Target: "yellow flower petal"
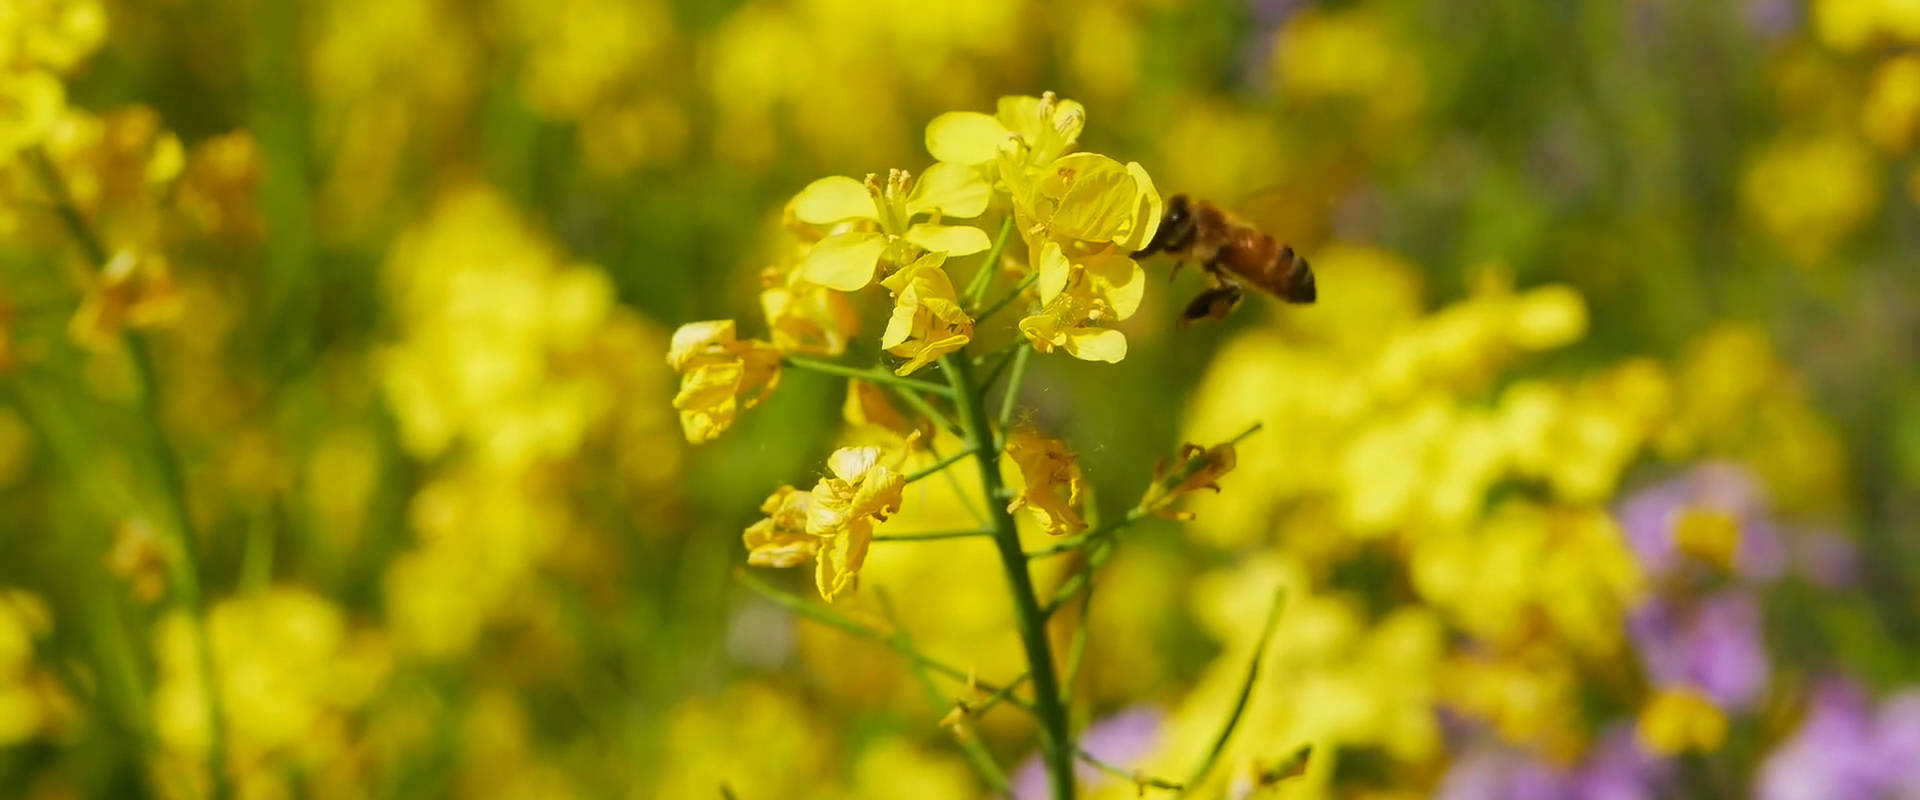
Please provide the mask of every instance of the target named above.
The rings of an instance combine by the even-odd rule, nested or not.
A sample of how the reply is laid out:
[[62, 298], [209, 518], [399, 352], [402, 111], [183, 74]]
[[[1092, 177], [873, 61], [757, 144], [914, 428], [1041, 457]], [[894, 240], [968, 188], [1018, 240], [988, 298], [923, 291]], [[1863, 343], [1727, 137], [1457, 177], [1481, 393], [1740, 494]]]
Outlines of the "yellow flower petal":
[[813, 181], [795, 197], [792, 206], [795, 216], [802, 221], [818, 225], [826, 225], [850, 219], [877, 219], [877, 211], [872, 193], [864, 184], [850, 177], [834, 176]]
[[811, 503], [811, 494], [784, 485], [764, 502], [760, 510], [769, 515], [745, 530], [742, 541], [749, 551], [748, 564], [783, 568], [796, 566], [815, 554], [822, 541], [805, 533], [806, 512]]
[[872, 282], [879, 260], [888, 245], [886, 235], [875, 232], [850, 232], [829, 237], [815, 244], [809, 251], [801, 266], [802, 277], [813, 283], [840, 291], [857, 291]]
[[1071, 264], [1059, 242], [1048, 240], [1041, 247], [1037, 258], [1032, 259], [1039, 269], [1039, 278], [1037, 282], [1040, 298], [1043, 303], [1049, 303], [1066, 288], [1071, 274]]
[[949, 256], [963, 256], [981, 252], [990, 248], [991, 242], [985, 232], [977, 228], [965, 226], [948, 226], [929, 223], [921, 223], [911, 226], [903, 238], [930, 251], [944, 253]]
[[963, 165], [980, 165], [994, 160], [1001, 146], [1006, 142], [1010, 132], [994, 117], [979, 112], [949, 112], [936, 117], [926, 128], [926, 145], [930, 154], [940, 162]]
[[1137, 310], [1144, 296], [1146, 281], [1145, 271], [1128, 255], [1111, 246], [1098, 254], [1086, 258], [1082, 263], [1093, 293], [1106, 299], [1111, 305], [1117, 321], [1130, 318]]
[[735, 341], [735, 322], [730, 319], [693, 322], [682, 325], [673, 333], [667, 357], [668, 364], [677, 371], [684, 371], [689, 363], [711, 345], [728, 345]]
[[1124, 359], [1127, 353], [1127, 339], [1119, 330], [1086, 328], [1067, 332], [1064, 347], [1070, 355], [1083, 360], [1116, 363]]
[[1138, 162], [1127, 162], [1126, 169], [1134, 180], [1137, 193], [1131, 223], [1119, 243], [1122, 250], [1131, 253], [1141, 250], [1149, 243], [1156, 232], [1163, 212], [1162, 201], [1149, 175]]
[[962, 165], [949, 163], [936, 163], [923, 173], [914, 184], [906, 201], [906, 209], [910, 217], [938, 211], [946, 217], [961, 218], [976, 217], [985, 211], [990, 198], [990, 187], [975, 170]]
[[1038, 192], [1041, 204], [1036, 211], [1053, 236], [1092, 242], [1120, 241], [1126, 239], [1140, 200], [1140, 193], [1134, 178], [1124, 165], [1108, 157], [1092, 153], [1076, 153], [1056, 160], [1050, 167], [1051, 173], [1042, 180]]
[[871, 526], [862, 520], [849, 527], [843, 535], [833, 537], [816, 553], [816, 586], [822, 598], [829, 603], [857, 586], [857, 578], [871, 541]]

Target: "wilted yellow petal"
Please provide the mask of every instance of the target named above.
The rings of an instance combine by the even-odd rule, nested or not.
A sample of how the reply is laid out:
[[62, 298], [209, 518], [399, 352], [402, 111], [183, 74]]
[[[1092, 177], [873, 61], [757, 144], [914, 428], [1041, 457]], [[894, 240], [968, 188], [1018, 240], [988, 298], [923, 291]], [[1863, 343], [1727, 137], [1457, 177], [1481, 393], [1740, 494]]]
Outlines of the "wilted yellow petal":
[[1049, 535], [1066, 535], [1085, 529], [1086, 524], [1074, 508], [1085, 488], [1075, 454], [1068, 450], [1063, 442], [1028, 430], [1017, 430], [1008, 436], [1005, 452], [1019, 468], [1023, 481], [1021, 492], [1006, 506], [1009, 513], [1027, 509]]
[[809, 251], [801, 266], [803, 278], [816, 284], [839, 291], [857, 291], [872, 282], [879, 260], [888, 245], [886, 235], [875, 232], [851, 232], [831, 236], [815, 244]]
[[990, 188], [974, 169], [958, 164], [948, 163], [936, 163], [924, 172], [914, 184], [905, 203], [909, 217], [937, 211], [946, 217], [967, 218], [975, 217], [984, 212], [989, 202]]
[[976, 112], [949, 112], [936, 117], [926, 128], [926, 145], [931, 155], [940, 162], [963, 165], [981, 165], [993, 160], [1011, 133], [992, 116]]
[[829, 603], [857, 586], [857, 578], [871, 541], [871, 527], [863, 522], [852, 526], [844, 533], [830, 538], [817, 552], [816, 584], [821, 597]]
[[711, 345], [729, 345], [735, 341], [735, 324], [732, 319], [693, 322], [682, 325], [673, 333], [666, 362], [677, 371], [684, 371], [692, 361]]
[[920, 223], [912, 226], [903, 238], [929, 251], [944, 253], [949, 256], [963, 256], [981, 252], [990, 248], [991, 242], [985, 232], [977, 228], [965, 226], [948, 226], [929, 223]]
[[877, 211], [873, 195], [864, 184], [850, 177], [834, 176], [813, 181], [795, 197], [792, 207], [795, 216], [802, 221], [818, 225], [826, 225], [850, 219], [877, 219]]

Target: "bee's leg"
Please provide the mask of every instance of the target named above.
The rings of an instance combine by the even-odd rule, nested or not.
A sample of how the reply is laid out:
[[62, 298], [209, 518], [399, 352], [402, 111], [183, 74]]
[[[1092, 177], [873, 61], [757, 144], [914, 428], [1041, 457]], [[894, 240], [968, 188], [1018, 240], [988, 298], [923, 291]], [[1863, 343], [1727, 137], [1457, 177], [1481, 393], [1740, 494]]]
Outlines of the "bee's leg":
[[1184, 327], [1200, 321], [1222, 319], [1238, 306], [1243, 297], [1241, 287], [1235, 282], [1229, 280], [1217, 287], [1203, 292], [1189, 303], [1178, 322], [1179, 327]]
[[1217, 259], [1203, 263], [1203, 270], [1211, 279], [1214, 286], [1223, 289], [1231, 287], [1237, 289], [1238, 283], [1230, 277], [1226, 270], [1222, 269]]
[[1171, 282], [1184, 266], [1184, 260], [1176, 260], [1173, 264], [1172, 268], [1169, 273], [1169, 281]]

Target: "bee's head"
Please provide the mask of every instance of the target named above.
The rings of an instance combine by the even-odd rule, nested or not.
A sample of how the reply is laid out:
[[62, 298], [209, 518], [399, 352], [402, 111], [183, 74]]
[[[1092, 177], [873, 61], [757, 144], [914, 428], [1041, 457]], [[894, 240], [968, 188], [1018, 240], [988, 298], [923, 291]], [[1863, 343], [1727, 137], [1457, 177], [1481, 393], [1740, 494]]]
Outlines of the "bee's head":
[[1168, 199], [1162, 221], [1162, 226], [1179, 226], [1184, 224], [1191, 216], [1190, 202], [1186, 194], [1174, 194]]

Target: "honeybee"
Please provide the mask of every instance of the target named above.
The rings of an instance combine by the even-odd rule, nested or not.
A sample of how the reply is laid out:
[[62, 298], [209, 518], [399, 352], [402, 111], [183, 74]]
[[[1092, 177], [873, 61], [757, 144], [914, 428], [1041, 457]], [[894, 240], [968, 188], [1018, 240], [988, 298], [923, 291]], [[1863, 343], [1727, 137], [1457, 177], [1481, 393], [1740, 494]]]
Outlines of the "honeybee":
[[1175, 273], [1188, 259], [1199, 263], [1214, 284], [1188, 304], [1181, 318], [1182, 327], [1202, 320], [1224, 318], [1243, 300], [1243, 284], [1249, 284], [1290, 303], [1311, 304], [1317, 299], [1314, 276], [1306, 259], [1296, 255], [1291, 247], [1281, 245], [1275, 238], [1209, 202], [1177, 194], [1168, 199], [1165, 212], [1155, 236], [1136, 256], [1164, 253], [1175, 258]]

